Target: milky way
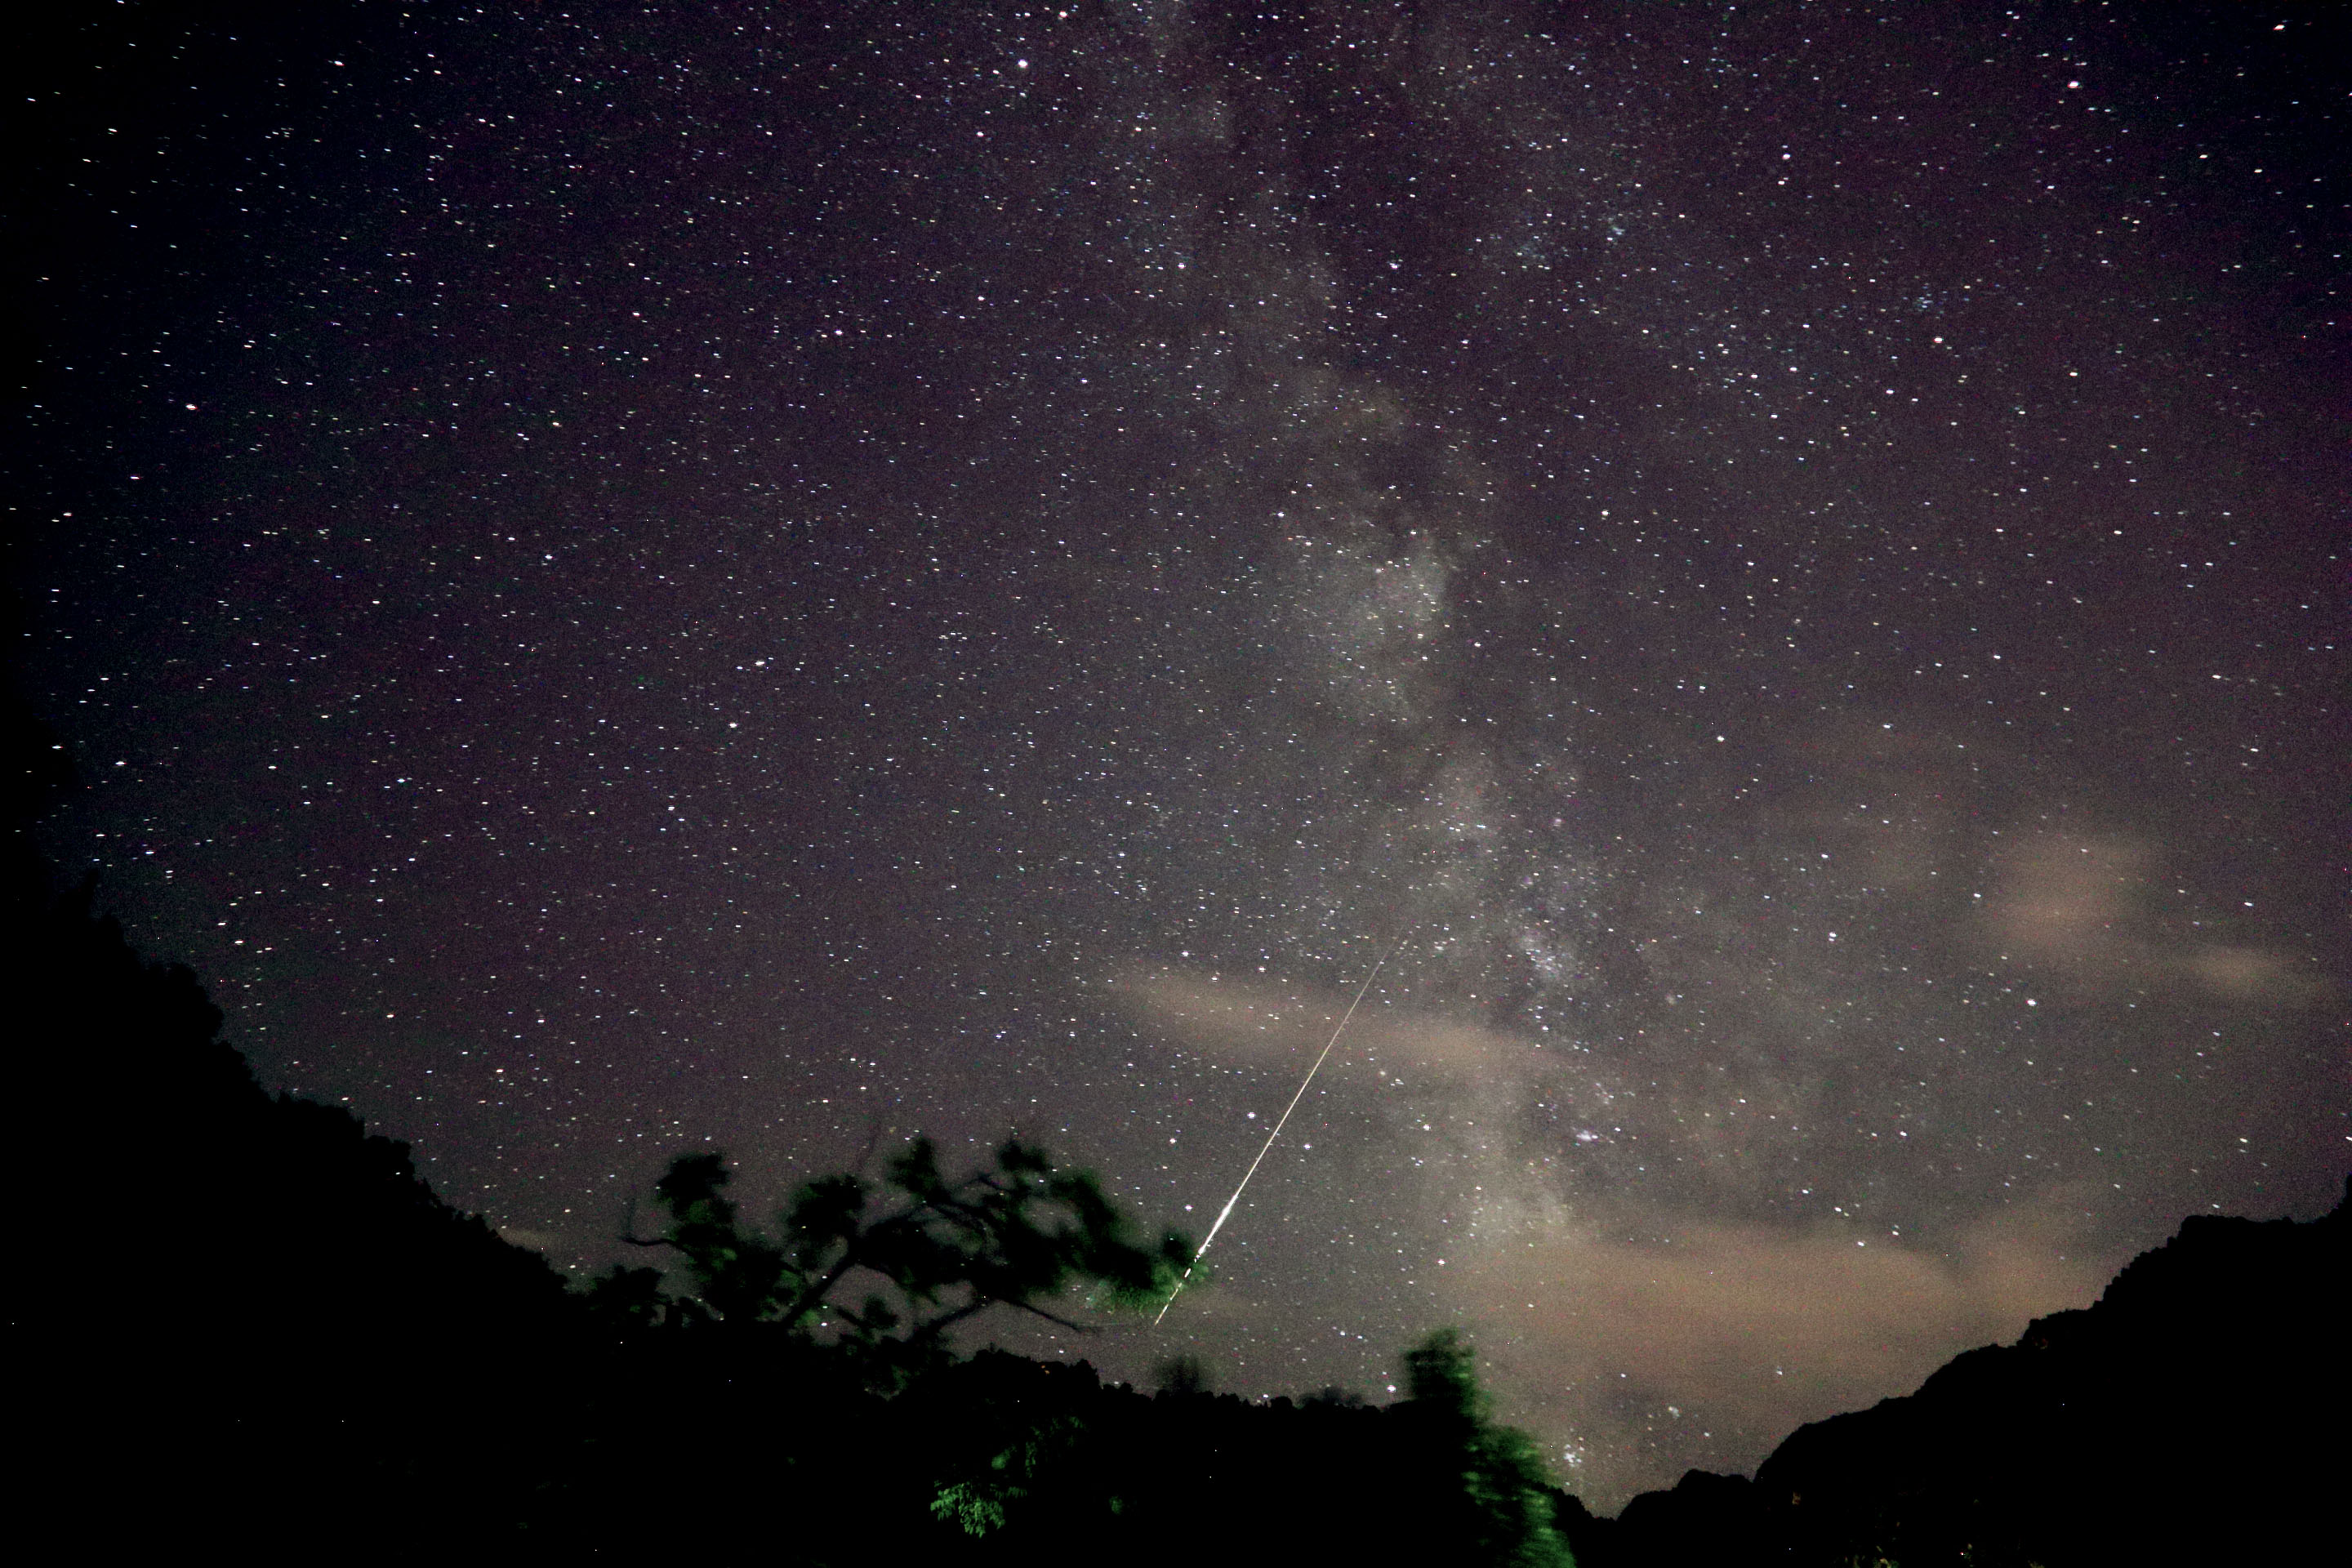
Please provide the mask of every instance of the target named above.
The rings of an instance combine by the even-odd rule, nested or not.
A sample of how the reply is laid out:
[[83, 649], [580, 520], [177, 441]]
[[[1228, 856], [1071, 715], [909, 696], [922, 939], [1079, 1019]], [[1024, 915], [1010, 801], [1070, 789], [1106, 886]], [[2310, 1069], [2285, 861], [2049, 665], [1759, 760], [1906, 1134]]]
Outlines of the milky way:
[[196, 963], [259, 1071], [410, 1141], [438, 1189], [569, 1267], [594, 1268], [667, 1157], [715, 1142], [760, 1194], [919, 1129], [974, 1149], [1015, 1129], [1098, 1168], [1144, 1220], [1202, 1233], [1373, 963], [1403, 943], [1166, 1324], [1011, 1342], [1138, 1378], [1181, 1352], [1235, 1392], [1387, 1391], [1397, 1350], [1440, 1323], [1470, 1329], [1505, 1406], [1600, 1506], [1696, 1466], [1748, 1468], [1797, 1422], [1906, 1390], [1949, 1354], [2093, 1297], [2115, 1265], [2193, 1212], [2319, 1213], [2352, 1162], [2344, 1016], [2345, 626], [2343, 20], [2321, 7], [1193, 6], [1014, 6], [302, 7], [298, 16], [94, 8], [39, 92], [17, 270], [33, 366], [9, 450], [36, 695], [90, 785], [44, 833], [151, 951]]

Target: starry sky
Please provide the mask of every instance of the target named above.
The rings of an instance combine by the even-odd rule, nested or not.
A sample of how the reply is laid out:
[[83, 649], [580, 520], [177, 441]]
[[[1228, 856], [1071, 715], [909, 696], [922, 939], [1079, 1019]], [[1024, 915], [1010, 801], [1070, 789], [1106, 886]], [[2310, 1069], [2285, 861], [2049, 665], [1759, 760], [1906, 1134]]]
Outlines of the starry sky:
[[1950, 1354], [2094, 1297], [2112, 1268], [2194, 1213], [2319, 1214], [2352, 1163], [2346, 910], [2346, 19], [2330, 6], [2060, 5], [75, 5], [20, 85], [11, 236], [10, 570], [32, 624], [19, 668], [89, 785], [43, 832], [149, 951], [195, 964], [259, 1073], [408, 1140], [437, 1189], [568, 1267], [594, 1268], [668, 1156], [723, 1145], [756, 1201], [920, 1129], [965, 1155], [1015, 1130], [1095, 1168], [1145, 1222], [1204, 1231], [1374, 963], [1362, 1007], [1167, 1323], [1005, 1342], [1137, 1379], [1181, 1352], [1234, 1392], [1388, 1391], [1397, 1350], [1441, 1323], [1470, 1329], [1503, 1405], [1597, 1507], [1699, 1467], [1747, 1469], [1797, 1423], [1904, 1391]]

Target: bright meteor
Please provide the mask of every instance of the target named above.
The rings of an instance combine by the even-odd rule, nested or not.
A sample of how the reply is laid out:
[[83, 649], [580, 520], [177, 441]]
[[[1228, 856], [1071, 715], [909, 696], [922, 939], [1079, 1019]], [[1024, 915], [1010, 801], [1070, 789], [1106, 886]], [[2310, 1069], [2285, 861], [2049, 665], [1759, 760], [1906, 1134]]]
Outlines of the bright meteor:
[[1234, 1210], [1252, 1177], [1280, 1136], [1287, 1121], [1383, 967], [1401, 949], [1412, 928], [1409, 927], [1366, 976], [1345, 1013], [1234, 1191], [1218, 1215], [1201, 1247], [1155, 1318], [1155, 1327], [1160, 1324]]

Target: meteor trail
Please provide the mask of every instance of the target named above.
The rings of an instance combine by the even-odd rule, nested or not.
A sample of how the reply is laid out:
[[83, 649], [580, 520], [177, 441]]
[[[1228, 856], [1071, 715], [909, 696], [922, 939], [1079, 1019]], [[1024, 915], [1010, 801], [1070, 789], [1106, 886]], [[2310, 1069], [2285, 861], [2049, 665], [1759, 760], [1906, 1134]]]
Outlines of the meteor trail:
[[1215, 1239], [1258, 1167], [1279, 1137], [1285, 1126], [1381, 969], [1399, 952], [1412, 928], [1409, 926], [1367, 975], [1339, 1023], [1232, 1195], [1224, 1205], [1203, 1242], [1154, 1320], [1155, 1328], [1161, 1322], [1195, 1268]]

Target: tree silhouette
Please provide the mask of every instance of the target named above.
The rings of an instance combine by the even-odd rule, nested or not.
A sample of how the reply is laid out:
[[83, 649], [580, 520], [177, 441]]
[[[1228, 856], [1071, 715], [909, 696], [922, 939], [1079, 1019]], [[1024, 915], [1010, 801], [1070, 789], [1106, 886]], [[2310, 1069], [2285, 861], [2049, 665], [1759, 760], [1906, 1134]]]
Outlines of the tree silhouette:
[[732, 1177], [723, 1154], [707, 1152], [677, 1158], [655, 1187], [671, 1223], [662, 1236], [625, 1240], [678, 1253], [694, 1291], [680, 1298], [667, 1293], [655, 1271], [617, 1267], [596, 1282], [593, 1300], [608, 1320], [767, 1327], [803, 1342], [837, 1348], [886, 1384], [940, 1358], [950, 1329], [992, 1307], [1005, 1306], [1074, 1330], [1083, 1326], [1045, 1306], [1083, 1283], [1097, 1306], [1134, 1309], [1163, 1300], [1193, 1256], [1190, 1241], [1171, 1229], [1154, 1246], [1142, 1245], [1091, 1172], [1057, 1167], [1045, 1150], [1015, 1139], [997, 1148], [991, 1163], [953, 1181], [941, 1173], [934, 1143], [919, 1138], [889, 1161], [879, 1186], [852, 1173], [829, 1174], [803, 1184], [781, 1214], [776, 1237], [749, 1226], [726, 1190]]
[[1553, 1528], [1554, 1491], [1533, 1440], [1523, 1431], [1494, 1422], [1489, 1400], [1477, 1381], [1472, 1347], [1459, 1331], [1449, 1328], [1433, 1331], [1404, 1354], [1410, 1398], [1396, 1412], [1409, 1426], [1423, 1476], [1443, 1479], [1445, 1493], [1432, 1500], [1428, 1521], [1464, 1560], [1528, 1568], [1572, 1568], [1573, 1555]]

